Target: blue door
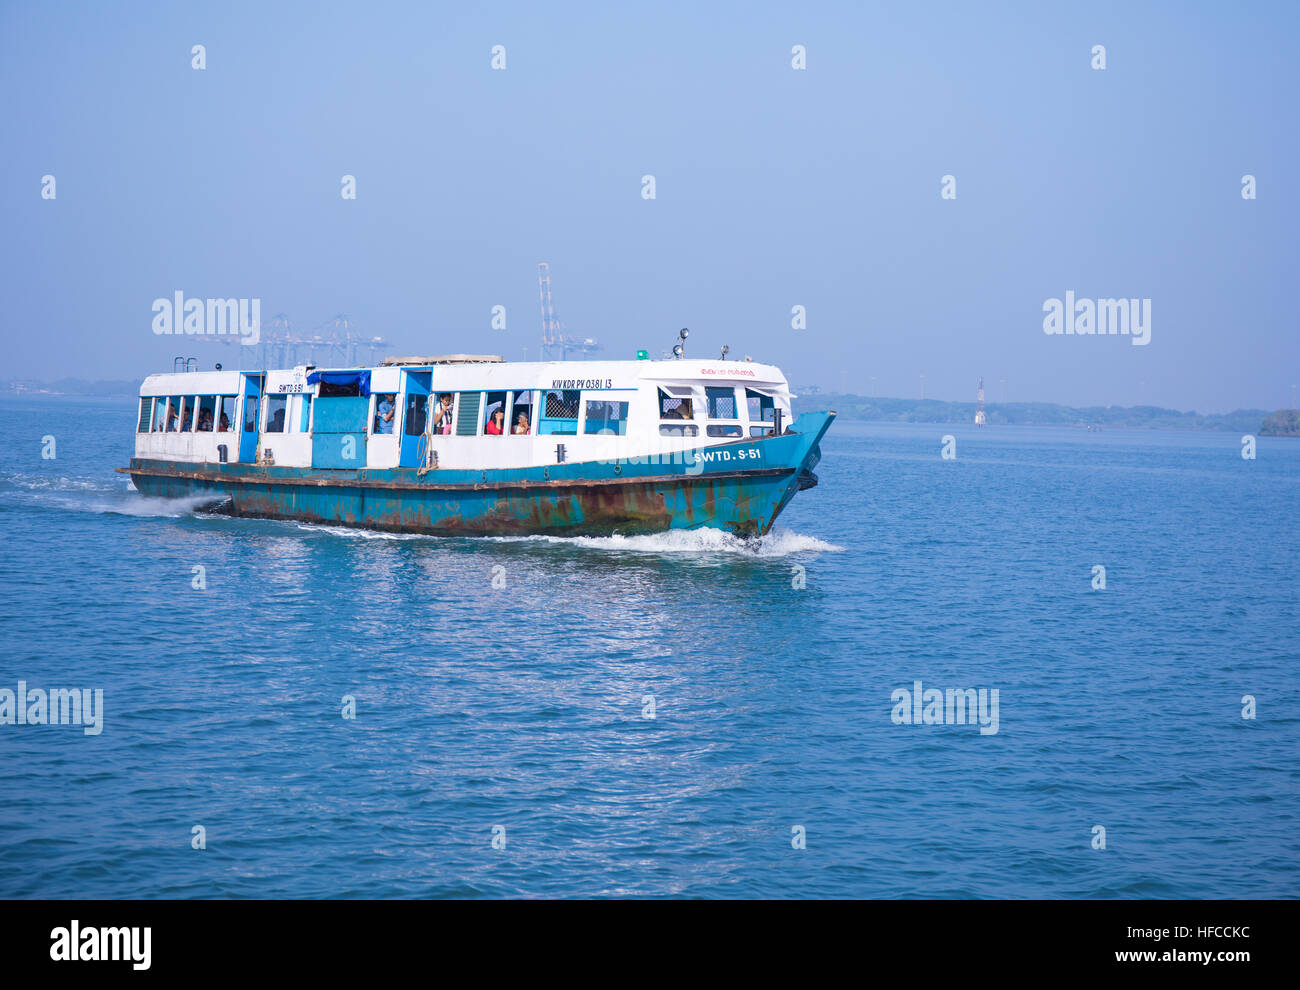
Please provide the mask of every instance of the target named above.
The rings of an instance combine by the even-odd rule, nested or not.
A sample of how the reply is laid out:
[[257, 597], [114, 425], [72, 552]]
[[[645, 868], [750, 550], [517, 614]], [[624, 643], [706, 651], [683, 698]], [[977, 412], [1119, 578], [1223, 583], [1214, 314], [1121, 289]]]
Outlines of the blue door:
[[312, 440], [312, 468], [336, 468], [357, 469], [366, 467], [366, 430], [371, 397], [367, 396], [318, 396], [315, 401], [314, 421]]
[[431, 372], [415, 372], [407, 371], [405, 375], [403, 422], [399, 463], [403, 467], [422, 467], [425, 451], [427, 422], [431, 385]]
[[263, 380], [260, 375], [244, 375], [243, 419], [241, 429], [238, 461], [245, 463], [253, 463], [256, 459], [259, 430], [261, 385]]

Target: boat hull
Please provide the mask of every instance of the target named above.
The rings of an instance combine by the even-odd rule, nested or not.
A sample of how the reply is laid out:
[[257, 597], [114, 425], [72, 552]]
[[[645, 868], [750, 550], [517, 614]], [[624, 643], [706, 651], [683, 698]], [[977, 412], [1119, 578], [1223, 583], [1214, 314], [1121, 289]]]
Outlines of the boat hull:
[[765, 534], [794, 494], [816, 482], [812, 470], [820, 455], [818, 444], [834, 413], [805, 414], [783, 435], [702, 448], [648, 464], [637, 458], [492, 471], [320, 470], [248, 464], [217, 464], [134, 459], [124, 471], [144, 495], [171, 498], [211, 497], [233, 515], [443, 536], [636, 534], [712, 526], [744, 537]]

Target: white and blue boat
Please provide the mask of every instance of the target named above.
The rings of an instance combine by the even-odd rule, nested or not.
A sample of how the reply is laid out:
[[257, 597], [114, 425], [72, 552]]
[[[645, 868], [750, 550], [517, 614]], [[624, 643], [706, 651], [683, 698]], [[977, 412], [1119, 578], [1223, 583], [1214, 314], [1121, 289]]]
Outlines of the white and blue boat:
[[744, 359], [508, 362], [492, 355], [390, 358], [373, 367], [235, 371], [176, 370], [146, 378], [140, 390], [135, 455], [123, 471], [144, 495], [172, 498], [212, 497], [205, 506], [237, 515], [436, 535], [609, 535], [713, 527], [744, 536], [765, 534], [794, 494], [815, 484], [820, 442], [835, 412], [791, 414], [789, 385], [778, 368]]

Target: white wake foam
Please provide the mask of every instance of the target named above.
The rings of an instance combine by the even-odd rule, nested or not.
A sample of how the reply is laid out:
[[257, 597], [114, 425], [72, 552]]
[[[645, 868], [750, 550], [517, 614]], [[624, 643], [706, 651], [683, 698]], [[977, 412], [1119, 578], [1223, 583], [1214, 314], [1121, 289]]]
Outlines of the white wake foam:
[[605, 537], [538, 535], [471, 537], [448, 537], [388, 532], [357, 528], [298, 522], [292, 525], [303, 531], [355, 539], [378, 540], [424, 540], [467, 539], [506, 543], [536, 543], [604, 551], [655, 554], [736, 554], [754, 557], [777, 557], [802, 553], [843, 553], [843, 548], [817, 538], [778, 529], [760, 538], [742, 538], [718, 529], [670, 530], [658, 533], [639, 535], [614, 535]]
[[192, 513], [196, 508], [221, 500], [210, 495], [175, 498], [161, 498], [145, 496], [136, 491], [128, 478], [121, 478], [121, 484], [114, 484], [115, 479], [98, 480], [55, 476], [9, 475], [0, 477], [0, 487], [7, 487], [6, 495], [20, 502], [70, 511], [144, 517], [180, 517]]
[[536, 541], [610, 551], [659, 554], [670, 553], [703, 554], [736, 554], [761, 557], [777, 557], [800, 553], [843, 552], [843, 548], [816, 538], [779, 529], [759, 538], [741, 538], [713, 527], [688, 530], [670, 530], [653, 534], [599, 537], [578, 536], [574, 537], [547, 536], [493, 537], [487, 538], [504, 542]]
[[84, 507], [88, 511], [139, 517], [164, 517], [175, 518], [191, 514], [201, 506], [209, 505], [222, 500], [211, 495], [174, 498], [147, 497], [133, 492], [125, 497], [87, 502]]

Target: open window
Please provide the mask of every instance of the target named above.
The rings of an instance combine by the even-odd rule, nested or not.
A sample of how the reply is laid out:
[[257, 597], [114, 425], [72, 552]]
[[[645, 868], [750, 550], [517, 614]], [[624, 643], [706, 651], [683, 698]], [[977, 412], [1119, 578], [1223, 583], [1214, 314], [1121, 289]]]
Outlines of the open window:
[[686, 386], [667, 386], [658, 388], [658, 399], [660, 415], [660, 436], [698, 436], [698, 426], [693, 424], [694, 414], [691, 388]]
[[544, 391], [542, 414], [539, 424], [538, 434], [546, 435], [576, 435], [579, 415], [580, 390], [557, 390], [553, 389]]
[[629, 405], [628, 401], [590, 400], [586, 402], [584, 429], [584, 434], [626, 435]]
[[180, 432], [186, 406], [184, 396], [170, 396], [166, 424], [166, 432]]
[[315, 372], [308, 376], [308, 384], [320, 383], [318, 393], [320, 398], [362, 397], [369, 394], [369, 373]]
[[220, 410], [216, 425], [216, 432], [228, 432], [234, 429], [236, 401], [237, 397], [232, 395], [219, 396]]
[[[775, 401], [774, 397], [766, 393], [753, 389], [747, 388], [745, 394], [751, 437], [761, 437], [769, 435], [773, 432], [775, 417]], [[760, 424], [774, 424], [765, 426]]]
[[213, 432], [217, 398], [215, 395], [198, 397], [196, 432]]
[[535, 392], [530, 390], [514, 391], [512, 406], [510, 413], [511, 425], [510, 431], [512, 435], [526, 435], [531, 434], [535, 420], [534, 416]]
[[507, 410], [508, 393], [504, 391], [486, 393], [483, 415], [483, 435], [498, 436], [509, 434], [509, 425], [506, 418]]
[[153, 419], [151, 429], [152, 432], [161, 432], [165, 431], [167, 423], [167, 413], [168, 397], [155, 397], [153, 400]]
[[270, 433], [280, 433], [285, 432], [285, 421], [287, 413], [288, 395], [267, 395], [263, 432]]
[[375, 435], [393, 435], [395, 430], [397, 410], [395, 393], [374, 393], [374, 415], [371, 433]]
[[439, 393], [433, 405], [433, 411], [430, 418], [430, 433], [434, 435], [450, 435], [453, 427], [454, 397], [452, 392]]

